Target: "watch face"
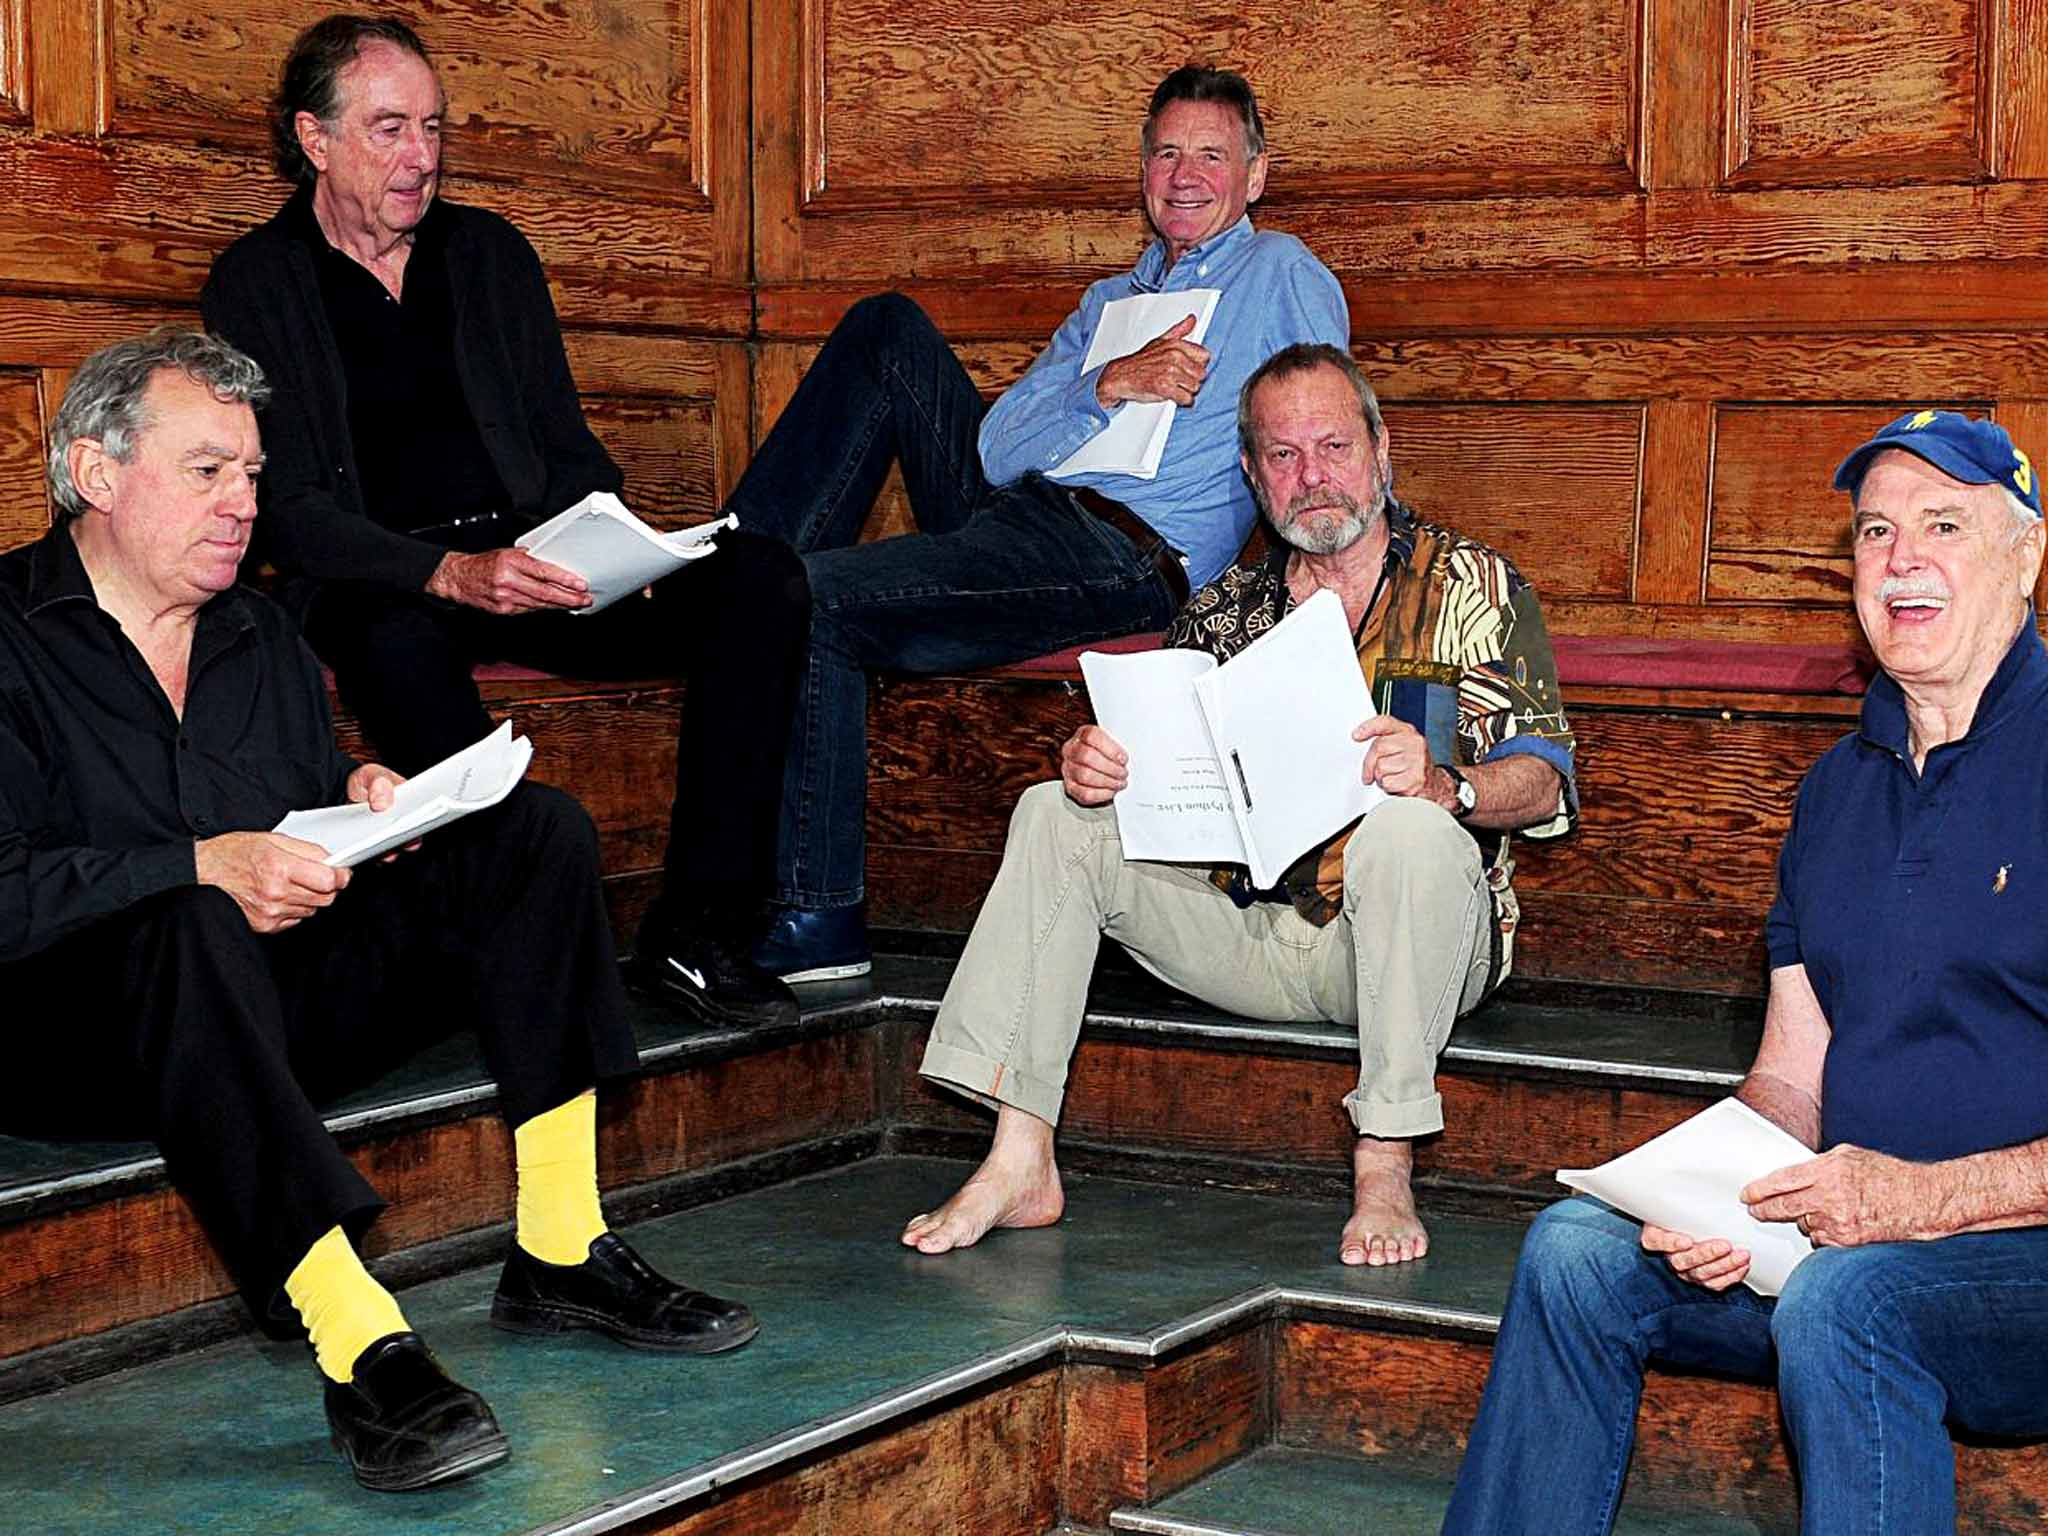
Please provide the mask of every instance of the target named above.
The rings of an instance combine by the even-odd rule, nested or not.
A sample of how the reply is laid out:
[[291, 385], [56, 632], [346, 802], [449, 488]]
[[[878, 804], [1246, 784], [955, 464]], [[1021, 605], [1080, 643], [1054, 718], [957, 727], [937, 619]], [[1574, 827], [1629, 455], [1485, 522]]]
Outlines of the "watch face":
[[1457, 797], [1461, 805], [1468, 810], [1474, 807], [1476, 803], [1476, 793], [1469, 780], [1461, 778], [1458, 783], [1457, 790]]

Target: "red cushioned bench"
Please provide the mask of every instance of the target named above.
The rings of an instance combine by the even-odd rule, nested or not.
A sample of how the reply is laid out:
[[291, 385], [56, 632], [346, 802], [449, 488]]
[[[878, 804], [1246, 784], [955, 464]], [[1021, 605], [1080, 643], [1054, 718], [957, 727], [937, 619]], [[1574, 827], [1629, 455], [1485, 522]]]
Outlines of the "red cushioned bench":
[[[1867, 656], [1845, 646], [1680, 639], [1561, 635], [1553, 637], [1561, 685], [1568, 691], [1575, 687], [1616, 687], [1726, 691], [1764, 694], [1861, 696], [1875, 665]], [[1069, 648], [994, 670], [1025, 675], [1078, 675], [1078, 656], [1084, 648], [1120, 654], [1157, 648], [1162, 636], [1155, 632]]]

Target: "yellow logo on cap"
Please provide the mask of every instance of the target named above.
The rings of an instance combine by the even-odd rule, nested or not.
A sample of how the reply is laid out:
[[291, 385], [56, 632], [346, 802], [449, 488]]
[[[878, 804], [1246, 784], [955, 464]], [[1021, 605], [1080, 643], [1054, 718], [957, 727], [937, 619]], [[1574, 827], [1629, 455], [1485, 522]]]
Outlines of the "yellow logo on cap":
[[2023, 450], [2015, 446], [2012, 451], [2017, 466], [2013, 472], [2013, 481], [2023, 496], [2032, 493], [2032, 473], [2030, 460]]
[[1924, 429], [1934, 423], [1939, 415], [1938, 411], [1930, 409], [1919, 412], [1907, 423], [1904, 430], [1913, 431]]

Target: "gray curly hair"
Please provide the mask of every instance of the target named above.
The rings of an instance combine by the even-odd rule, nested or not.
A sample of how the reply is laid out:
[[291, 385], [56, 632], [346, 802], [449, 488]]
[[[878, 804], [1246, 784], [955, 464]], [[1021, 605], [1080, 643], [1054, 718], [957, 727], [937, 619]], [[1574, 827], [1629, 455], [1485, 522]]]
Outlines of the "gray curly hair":
[[97, 440], [116, 462], [128, 463], [141, 433], [150, 425], [145, 398], [150, 381], [158, 372], [177, 369], [224, 401], [240, 401], [258, 409], [268, 401], [271, 392], [259, 364], [233, 346], [203, 331], [165, 325], [139, 337], [110, 344], [88, 357], [73, 375], [52, 424], [47, 459], [47, 478], [58, 524], [69, 523], [91, 508], [73, 480], [68, 463], [69, 447], [79, 439]]

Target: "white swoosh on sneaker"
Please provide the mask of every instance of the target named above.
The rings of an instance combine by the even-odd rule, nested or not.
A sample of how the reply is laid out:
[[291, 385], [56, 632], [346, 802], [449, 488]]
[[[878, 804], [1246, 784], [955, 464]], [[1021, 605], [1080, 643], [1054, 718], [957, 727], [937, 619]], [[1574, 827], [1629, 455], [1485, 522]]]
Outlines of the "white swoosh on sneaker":
[[707, 983], [702, 973], [685, 965], [670, 956], [667, 963], [686, 978], [700, 990], [707, 990]]

